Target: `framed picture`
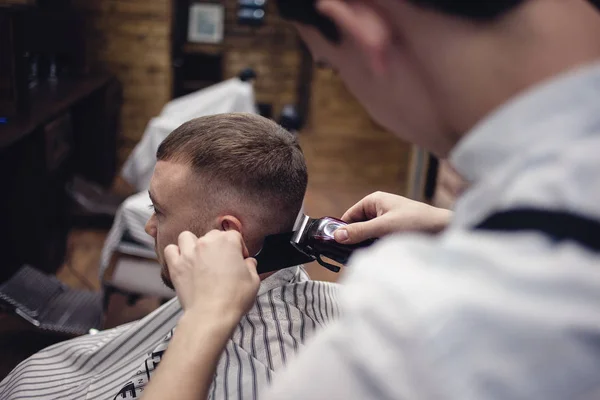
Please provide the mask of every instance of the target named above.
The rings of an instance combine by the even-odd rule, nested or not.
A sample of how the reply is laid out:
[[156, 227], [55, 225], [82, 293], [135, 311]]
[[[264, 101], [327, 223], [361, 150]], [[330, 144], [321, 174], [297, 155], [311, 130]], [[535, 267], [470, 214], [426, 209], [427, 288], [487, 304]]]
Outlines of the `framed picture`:
[[188, 42], [199, 43], [219, 43], [223, 41], [224, 23], [224, 7], [220, 4], [198, 3], [191, 5], [189, 11], [188, 38]]

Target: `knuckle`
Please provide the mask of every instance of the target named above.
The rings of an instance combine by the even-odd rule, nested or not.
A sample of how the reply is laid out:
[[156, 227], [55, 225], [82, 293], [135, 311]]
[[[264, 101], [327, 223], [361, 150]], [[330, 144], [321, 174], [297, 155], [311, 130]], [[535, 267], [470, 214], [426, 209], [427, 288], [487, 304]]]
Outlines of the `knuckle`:
[[385, 194], [384, 192], [380, 191], [376, 191], [370, 195], [370, 199], [368, 200], [371, 200], [375, 202], [382, 200]]
[[209, 239], [206, 235], [201, 237], [196, 240], [196, 246], [199, 247], [205, 246], [206, 244], [209, 240]]
[[215, 230], [210, 231], [204, 235], [198, 238], [196, 242], [198, 247], [199, 246], [204, 247], [215, 241], [218, 237], [219, 231]]
[[180, 240], [186, 237], [187, 236], [191, 235], [191, 232], [187, 231], [185, 231], [181, 232], [178, 236], [179, 241]]

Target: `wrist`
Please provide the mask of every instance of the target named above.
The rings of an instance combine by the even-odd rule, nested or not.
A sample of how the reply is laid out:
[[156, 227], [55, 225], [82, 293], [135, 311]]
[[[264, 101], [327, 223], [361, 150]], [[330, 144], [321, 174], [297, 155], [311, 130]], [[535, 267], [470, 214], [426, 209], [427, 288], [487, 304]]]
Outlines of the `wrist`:
[[218, 333], [224, 332], [226, 333], [232, 331], [239, 322], [242, 317], [242, 315], [231, 310], [218, 312], [217, 311], [201, 308], [191, 308], [186, 310], [185, 310], [180, 322], [187, 326], [194, 327], [203, 326]]
[[169, 346], [169, 351], [179, 355], [178, 365], [183, 365], [192, 370], [199, 368], [205, 368], [207, 363], [217, 363], [228, 341], [232, 336], [237, 324], [231, 317], [219, 317], [215, 315], [192, 313], [186, 310], [179, 321], [172, 340]]
[[437, 215], [436, 221], [433, 228], [435, 232], [440, 232], [444, 230], [450, 223], [453, 215], [453, 211], [441, 208], [437, 208]]

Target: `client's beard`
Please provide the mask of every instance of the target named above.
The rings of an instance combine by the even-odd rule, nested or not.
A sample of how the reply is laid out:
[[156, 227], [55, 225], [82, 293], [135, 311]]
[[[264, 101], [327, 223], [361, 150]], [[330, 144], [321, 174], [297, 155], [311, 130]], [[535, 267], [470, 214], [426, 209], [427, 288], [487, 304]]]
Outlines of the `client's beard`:
[[158, 261], [161, 266], [161, 273], [160, 271], [161, 278], [164, 284], [171, 289], [174, 290], [174, 286], [170, 277], [169, 271], [166, 262], [161, 255], [158, 250], [158, 244], [155, 238], [155, 252], [157, 256]]
[[173, 284], [171, 280], [167, 265], [166, 264], [162, 264], [161, 273], [161, 278], [164, 284], [171, 289], [175, 289]]

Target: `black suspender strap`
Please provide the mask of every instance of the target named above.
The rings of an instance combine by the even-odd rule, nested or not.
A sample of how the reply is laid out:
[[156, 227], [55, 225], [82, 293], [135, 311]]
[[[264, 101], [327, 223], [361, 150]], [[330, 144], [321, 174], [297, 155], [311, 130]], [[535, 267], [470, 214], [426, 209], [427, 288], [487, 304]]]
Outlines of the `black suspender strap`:
[[591, 251], [600, 252], [600, 221], [569, 212], [522, 208], [500, 212], [492, 215], [475, 227], [476, 230], [507, 232], [511, 232], [532, 231], [541, 233], [545, 235], [556, 242], [565, 241], [571, 241], [575, 242]]

